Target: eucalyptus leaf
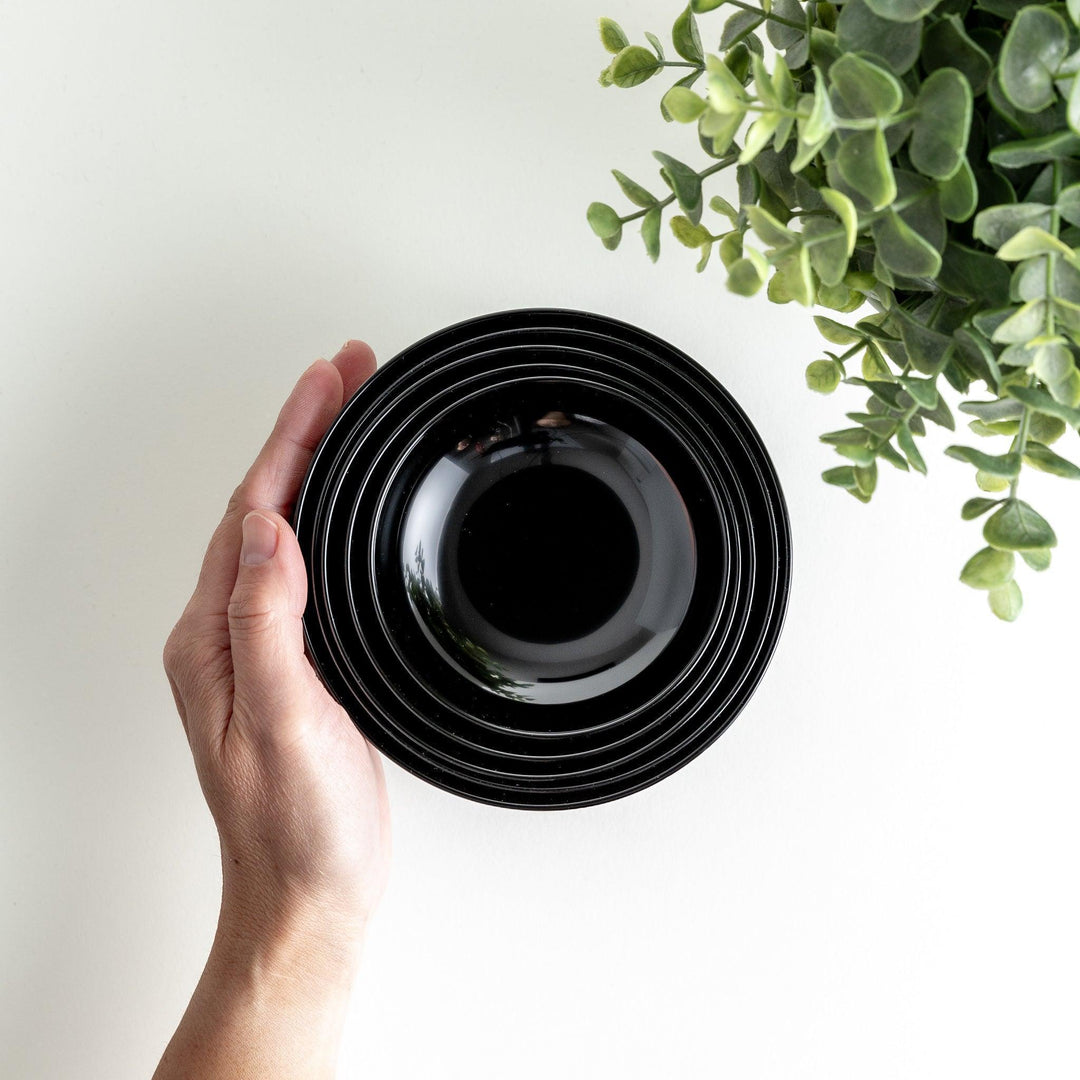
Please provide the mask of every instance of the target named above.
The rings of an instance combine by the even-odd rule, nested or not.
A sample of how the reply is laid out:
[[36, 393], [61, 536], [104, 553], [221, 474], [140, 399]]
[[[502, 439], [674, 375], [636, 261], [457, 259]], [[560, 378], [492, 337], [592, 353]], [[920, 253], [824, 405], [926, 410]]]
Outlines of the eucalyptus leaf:
[[1022, 9], [1011, 23], [1005, 37], [999, 59], [1002, 87], [1009, 100], [1019, 108], [1029, 112], [1037, 112], [1053, 102], [1055, 96], [1054, 77], [1068, 47], [1068, 26], [1057, 13], [1041, 5], [1033, 4]]
[[615, 56], [611, 66], [611, 76], [615, 85], [624, 88], [630, 88], [641, 84], [661, 70], [661, 64], [654, 53], [642, 46], [628, 45]]
[[703, 51], [698, 29], [691, 5], [686, 8], [676, 19], [672, 28], [672, 37], [674, 48], [678, 54], [688, 61], [698, 63], [703, 62]]
[[961, 571], [960, 580], [971, 587], [979, 589], [992, 589], [1004, 585], [1013, 579], [1015, 564], [1015, 554], [1010, 550], [1003, 550], [986, 546], [970, 558]]
[[916, 100], [917, 116], [912, 130], [909, 153], [912, 162], [921, 173], [939, 180], [947, 180], [956, 173], [964, 159], [971, 123], [973, 103], [972, 90], [966, 78], [953, 67], [933, 71], [921, 84]]
[[991, 610], [998, 618], [1008, 622], [1015, 621], [1022, 609], [1022, 593], [1016, 581], [1011, 579], [1007, 584], [988, 591], [988, 600]]
[[910, 69], [919, 56], [922, 37], [922, 17], [909, 22], [901, 23], [880, 16], [863, 0], [845, 0], [841, 8], [835, 31], [838, 44], [842, 52], [870, 54], [897, 75], [901, 75]]
[[1010, 498], [988, 518], [983, 528], [983, 536], [991, 546], [1004, 550], [1020, 551], [1052, 548], [1056, 546], [1057, 539], [1050, 525], [1027, 503], [1016, 498]]

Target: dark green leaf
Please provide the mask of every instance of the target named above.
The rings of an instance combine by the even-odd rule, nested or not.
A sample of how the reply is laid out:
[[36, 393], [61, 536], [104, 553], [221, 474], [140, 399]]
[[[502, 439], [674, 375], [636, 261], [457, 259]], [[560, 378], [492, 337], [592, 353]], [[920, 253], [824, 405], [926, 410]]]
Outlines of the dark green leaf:
[[854, 471], [854, 466], [839, 466], [823, 471], [822, 476], [823, 480], [829, 484], [847, 489], [852, 489], [856, 487]]
[[963, 161], [970, 129], [973, 103], [971, 88], [964, 76], [954, 68], [940, 68], [929, 75], [920, 86], [916, 101], [917, 112], [908, 151], [912, 162], [923, 175], [942, 180], [950, 178], [960, 167]]
[[699, 224], [702, 210], [702, 188], [700, 175], [687, 165], [660, 151], [653, 150], [652, 154], [664, 166], [661, 170], [662, 177], [675, 194], [680, 207], [693, 224]]
[[901, 424], [898, 428], [896, 435], [898, 445], [913, 468], [925, 476], [927, 469], [925, 462], [915, 442], [911, 432], [906, 424]]
[[1037, 389], [1018, 385], [1009, 385], [1004, 387], [1004, 391], [1024, 404], [1047, 416], [1058, 418], [1075, 428], [1080, 427], [1080, 409], [1071, 407], [1057, 401], [1049, 395]]
[[897, 75], [901, 75], [913, 65], [919, 54], [922, 25], [921, 18], [904, 24], [883, 18], [872, 10], [864, 0], [847, 0], [841, 8], [836, 27], [837, 42], [842, 52], [870, 54]]
[[974, 173], [966, 158], [962, 158], [959, 169], [948, 179], [940, 182], [938, 186], [942, 212], [948, 220], [956, 222], [966, 221], [976, 210], [978, 203], [978, 188]]
[[1065, 478], [1074, 479], [1080, 479], [1080, 468], [1058, 455], [1047, 447], [1037, 442], [1029, 441], [1025, 447], [1024, 458], [1025, 462], [1045, 472]]
[[850, 132], [842, 140], [836, 160], [836, 165], [843, 180], [868, 201], [873, 210], [878, 210], [890, 204], [896, 198], [897, 188], [884, 135], [880, 128], [869, 130]]
[[991, 247], [998, 248], [1024, 228], [1032, 226], [1045, 230], [1050, 227], [1052, 207], [1041, 203], [1020, 203], [989, 207], [980, 211], [975, 217], [973, 223], [973, 233], [976, 238]]
[[703, 63], [703, 54], [701, 42], [697, 26], [692, 11], [692, 7], [689, 5], [675, 21], [672, 30], [672, 38], [674, 46], [678, 54], [688, 61], [696, 63]]
[[904, 308], [894, 307], [890, 312], [895, 328], [898, 329], [908, 357], [916, 370], [924, 374], [933, 374], [940, 370], [952, 345], [951, 337], [925, 325]]
[[1011, 24], [1004, 40], [999, 60], [1001, 85], [1006, 95], [1015, 106], [1028, 112], [1037, 112], [1052, 103], [1055, 97], [1054, 77], [1068, 47], [1068, 27], [1062, 18], [1048, 8], [1034, 4], [1021, 10]]
[[946, 448], [945, 455], [973, 465], [981, 471], [990, 475], [1008, 479], [1015, 479], [1019, 474], [1021, 463], [1019, 454], [1013, 453], [997, 456], [987, 454], [966, 446], [953, 445]]
[[936, 279], [942, 290], [954, 296], [975, 300], [990, 306], [1003, 306], [1009, 302], [1010, 273], [1007, 266], [990, 253], [973, 249], [950, 239], [942, 253], [942, 264]]
[[983, 529], [984, 538], [991, 546], [1006, 550], [1020, 551], [1056, 547], [1057, 539], [1050, 525], [1033, 508], [1021, 500], [1010, 497], [986, 522]]
[[1032, 164], [1068, 159], [1080, 153], [1080, 137], [1069, 131], [1061, 131], [1049, 135], [1003, 143], [990, 150], [988, 157], [990, 163], [1004, 168], [1017, 169]]
[[985, 91], [989, 75], [993, 68], [993, 63], [988, 53], [968, 35], [959, 16], [955, 14], [947, 14], [927, 29], [923, 38], [921, 60], [923, 67], [929, 72], [946, 67], [956, 68], [960, 71], [971, 86], [972, 94], [977, 97]]
[[977, 497], [967, 500], [964, 504], [961, 510], [961, 515], [964, 520], [972, 520], [977, 518], [1001, 502], [1001, 499], [993, 499]]
[[903, 93], [900, 83], [887, 69], [852, 53], [847, 53], [834, 62], [829, 70], [833, 105], [839, 115], [851, 118], [886, 118], [899, 110], [903, 100]]
[[726, 50], [740, 41], [765, 21], [764, 15], [747, 10], [739, 10], [730, 16], [725, 23], [719, 46], [721, 50]]
[[871, 231], [877, 246], [877, 253], [888, 268], [898, 274], [913, 278], [933, 277], [941, 267], [941, 255], [894, 211], [890, 210], [872, 224]]
[[911, 22], [919, 19], [934, 9], [940, 0], [866, 0], [874, 12], [883, 18], [899, 22]]

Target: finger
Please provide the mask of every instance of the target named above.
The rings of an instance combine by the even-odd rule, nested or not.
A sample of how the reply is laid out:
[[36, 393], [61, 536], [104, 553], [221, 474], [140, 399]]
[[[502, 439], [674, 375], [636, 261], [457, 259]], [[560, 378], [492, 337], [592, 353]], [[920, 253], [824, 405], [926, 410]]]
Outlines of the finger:
[[290, 743], [317, 712], [312, 704], [321, 698], [317, 677], [305, 657], [302, 623], [307, 584], [303, 558], [296, 537], [287, 520], [272, 511], [261, 510], [249, 513], [242, 521], [243, 542], [239, 557], [236, 579], [227, 608], [234, 681], [231, 727], [238, 724], [237, 734], [282, 744]]
[[235, 582], [241, 538], [240, 522], [251, 509], [264, 508], [288, 518], [315, 449], [328, 427], [341, 411], [347, 389], [358, 387], [374, 368], [374, 355], [365, 343], [349, 341], [330, 363], [320, 358], [303, 373], [279, 413], [270, 436], [230, 500], [226, 513], [211, 539], [187, 612], [198, 626], [208, 626], [209, 631], [225, 634], [227, 605]]

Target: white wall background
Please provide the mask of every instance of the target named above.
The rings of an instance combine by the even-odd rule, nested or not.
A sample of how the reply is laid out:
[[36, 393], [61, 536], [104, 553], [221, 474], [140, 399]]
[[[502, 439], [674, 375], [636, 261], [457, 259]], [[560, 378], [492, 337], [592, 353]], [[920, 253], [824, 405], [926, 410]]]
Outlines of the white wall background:
[[[1022, 574], [1027, 606], [1018, 624], [1000, 624], [956, 573], [982, 541], [957, 511], [975, 489], [970, 467], [940, 456], [948, 436], [930, 433], [928, 479], [887, 470], [869, 507], [818, 480], [836, 458], [815, 439], [863, 401], [857, 389], [824, 399], [804, 389], [802, 369], [821, 349], [807, 312], [726, 293], [718, 260], [701, 277], [665, 228], [660, 263], [650, 264], [635, 230], [610, 254], [587, 229], [584, 208], [595, 198], [626, 206], [608, 170], [614, 166], [661, 192], [653, 148], [705, 165], [693, 131], [659, 118], [660, 78], [633, 92], [599, 88], [598, 15], [616, 17], [636, 41], [649, 29], [665, 39], [680, 6], [651, 0], [365, 3], [193, 0], [187, 4], [8, 0], [0, 8], [0, 439], [5, 526], [0, 531], [0, 1077], [147, 1078], [177, 1024], [206, 957], [220, 897], [217, 844], [159, 657], [166, 636], [191, 592], [208, 538], [301, 370], [351, 336], [369, 341], [381, 361], [448, 322], [532, 304], [589, 309], [638, 323], [703, 361], [742, 402], [772, 452], [791, 507], [796, 559], [787, 628], [762, 686], [729, 732], [693, 763], [649, 790], [597, 808], [554, 814], [505, 811], [452, 797], [387, 763], [396, 853], [387, 895], [371, 929], [343, 1046], [341, 1076], [373, 1079], [612, 1077], [834, 1078], [1076, 1076], [1080, 964], [1075, 603], [1080, 587], [1080, 509], [1068, 481], [1026, 477], [1024, 492], [1055, 524], [1061, 542], [1049, 574]], [[715, 49], [723, 16], [702, 17], [707, 46]]]

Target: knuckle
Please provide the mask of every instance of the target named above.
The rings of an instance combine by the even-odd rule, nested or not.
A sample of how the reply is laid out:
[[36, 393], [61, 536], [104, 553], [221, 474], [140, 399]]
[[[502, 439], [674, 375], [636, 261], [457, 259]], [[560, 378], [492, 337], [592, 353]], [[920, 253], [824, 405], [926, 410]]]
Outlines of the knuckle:
[[232, 516], [236, 514], [248, 504], [249, 500], [248, 480], [245, 478], [235, 489], [229, 499], [226, 510], [226, 516]]
[[276, 621], [276, 613], [270, 604], [259, 594], [247, 590], [234, 593], [228, 604], [228, 617], [230, 634], [244, 638], [255, 637], [265, 633], [273, 627]]

